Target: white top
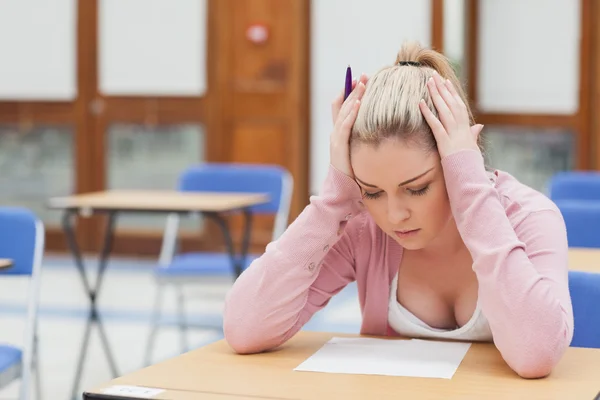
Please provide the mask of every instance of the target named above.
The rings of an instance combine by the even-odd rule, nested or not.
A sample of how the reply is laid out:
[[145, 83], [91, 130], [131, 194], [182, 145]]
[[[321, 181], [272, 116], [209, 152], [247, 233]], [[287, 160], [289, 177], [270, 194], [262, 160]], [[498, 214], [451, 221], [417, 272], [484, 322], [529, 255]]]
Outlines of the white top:
[[398, 275], [397, 273], [390, 287], [390, 292], [388, 312], [388, 321], [390, 326], [401, 336], [437, 339], [450, 339], [466, 341], [492, 341], [492, 333], [487, 320], [481, 310], [478, 302], [472, 317], [464, 326], [456, 329], [449, 330], [433, 328], [426, 324], [404, 307], [397, 300]]

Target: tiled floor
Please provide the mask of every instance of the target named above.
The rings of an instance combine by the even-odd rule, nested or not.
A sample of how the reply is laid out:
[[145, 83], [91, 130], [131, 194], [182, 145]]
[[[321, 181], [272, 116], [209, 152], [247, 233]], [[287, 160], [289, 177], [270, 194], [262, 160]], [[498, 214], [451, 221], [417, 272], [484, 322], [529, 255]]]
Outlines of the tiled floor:
[[[40, 307], [40, 347], [44, 399], [69, 399], [89, 304], [76, 270], [69, 257], [46, 256], [43, 270]], [[111, 261], [98, 302], [109, 340], [121, 375], [143, 367], [143, 355], [150, 327], [149, 323], [155, 290], [150, 261], [121, 259]], [[197, 347], [221, 339], [222, 308], [225, 295], [232, 282], [225, 278], [215, 278], [210, 281], [188, 288], [187, 317], [190, 322], [208, 328], [191, 330], [189, 340], [192, 346]], [[0, 342], [19, 345], [22, 341], [27, 291], [27, 281], [2, 277], [0, 283]], [[349, 285], [306, 325], [304, 329], [343, 332], [359, 332], [360, 314], [355, 285]], [[173, 324], [175, 320], [175, 295], [167, 292], [164, 309], [165, 328], [161, 331], [154, 349], [155, 362], [180, 353], [179, 333]], [[82, 389], [92, 387], [111, 379], [107, 362], [102, 351], [99, 338], [95, 329], [92, 334], [90, 349], [84, 368]], [[18, 392], [18, 382], [0, 390], [0, 399], [15, 398]], [[95, 269], [89, 274], [95, 277]]]

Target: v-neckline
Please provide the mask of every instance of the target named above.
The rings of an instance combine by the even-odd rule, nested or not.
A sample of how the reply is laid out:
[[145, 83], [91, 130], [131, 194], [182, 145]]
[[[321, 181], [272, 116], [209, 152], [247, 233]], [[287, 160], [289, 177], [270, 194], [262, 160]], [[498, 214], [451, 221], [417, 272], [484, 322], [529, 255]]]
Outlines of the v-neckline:
[[479, 297], [477, 299], [476, 306], [471, 317], [463, 326], [457, 327], [454, 329], [446, 329], [434, 328], [423, 321], [400, 303], [397, 301], [398, 279], [398, 273], [396, 273], [390, 284], [390, 288], [389, 305], [393, 304], [411, 319], [413, 323], [419, 326], [419, 328], [440, 334], [450, 334], [453, 336], [469, 330], [476, 322], [481, 312]]
[[430, 326], [419, 318], [397, 301], [398, 279], [399, 270], [404, 256], [404, 248], [388, 235], [387, 236], [390, 259], [388, 259], [388, 263], [389, 269], [388, 274], [389, 278], [388, 283], [388, 287], [390, 290], [390, 295], [388, 298], [388, 305], [391, 303], [390, 296], [394, 296], [394, 301], [398, 307], [427, 328], [422, 327], [422, 328], [441, 333], [448, 333], [457, 334], [469, 329], [476, 321], [481, 311], [479, 296], [477, 296], [476, 306], [475, 307], [473, 313], [467, 322], [463, 326], [448, 330], [439, 330]]

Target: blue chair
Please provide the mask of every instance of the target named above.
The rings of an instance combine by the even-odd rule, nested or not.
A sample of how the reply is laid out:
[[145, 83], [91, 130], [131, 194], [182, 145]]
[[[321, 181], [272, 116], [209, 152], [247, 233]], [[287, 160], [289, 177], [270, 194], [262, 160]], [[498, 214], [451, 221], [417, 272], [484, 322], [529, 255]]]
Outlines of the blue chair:
[[7, 279], [14, 277], [25, 276], [30, 279], [24, 344], [21, 348], [9, 345], [0, 345], [0, 388], [21, 377], [20, 400], [29, 399], [29, 389], [32, 372], [35, 372], [37, 399], [41, 398], [41, 384], [40, 379], [38, 349], [37, 320], [41, 267], [44, 250], [44, 242], [45, 232], [43, 223], [28, 209], [13, 207], [0, 207], [0, 258], [12, 259], [12, 266], [6, 269], [0, 270], [0, 277]]
[[569, 271], [569, 287], [573, 305], [574, 319], [574, 335], [571, 344], [572, 347], [600, 348], [600, 274], [580, 271]]
[[562, 214], [565, 221], [567, 232], [569, 247], [590, 248], [600, 248], [600, 201], [576, 200], [557, 200], [555, 202]]
[[600, 172], [594, 171], [563, 171], [555, 174], [550, 180], [548, 189], [550, 198], [555, 201], [560, 200], [589, 200], [600, 201]]
[[[253, 215], [275, 215], [271, 240], [275, 240], [287, 229], [293, 186], [293, 178], [287, 170], [279, 166], [272, 165], [207, 163], [191, 167], [182, 174], [179, 184], [179, 190], [186, 192], [239, 192], [268, 194], [269, 202], [254, 206], [250, 209]], [[146, 349], [145, 364], [149, 365], [154, 342], [159, 328], [164, 291], [167, 285], [173, 287], [177, 291], [178, 323], [181, 335], [182, 352], [187, 351], [186, 336], [187, 325], [185, 321], [183, 285], [201, 281], [207, 277], [233, 275], [234, 269], [228, 253], [200, 252], [175, 255], [179, 222], [179, 215], [168, 215], [158, 267], [155, 271], [157, 286], [151, 329]], [[249, 254], [242, 268], [247, 268], [258, 255]]]

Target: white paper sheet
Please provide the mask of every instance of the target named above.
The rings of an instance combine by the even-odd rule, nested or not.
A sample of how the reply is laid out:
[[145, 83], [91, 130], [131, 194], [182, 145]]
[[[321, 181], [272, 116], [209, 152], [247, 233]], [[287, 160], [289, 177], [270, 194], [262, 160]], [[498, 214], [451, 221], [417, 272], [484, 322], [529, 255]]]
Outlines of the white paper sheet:
[[419, 377], [451, 379], [470, 347], [470, 343], [456, 342], [448, 342], [416, 339], [408, 340], [394, 340], [370, 338], [344, 338], [334, 337], [314, 354], [293, 370], [298, 371], [305, 371], [335, 373]]

